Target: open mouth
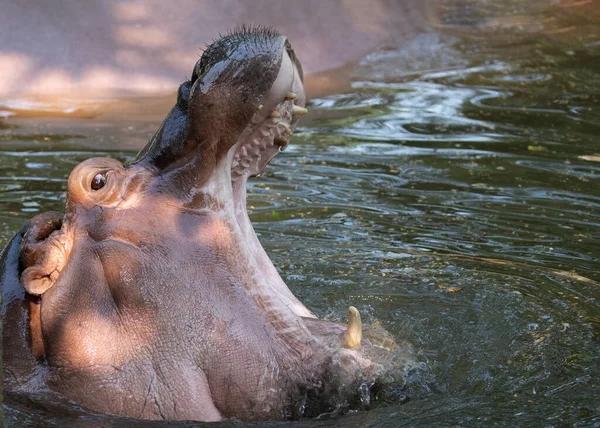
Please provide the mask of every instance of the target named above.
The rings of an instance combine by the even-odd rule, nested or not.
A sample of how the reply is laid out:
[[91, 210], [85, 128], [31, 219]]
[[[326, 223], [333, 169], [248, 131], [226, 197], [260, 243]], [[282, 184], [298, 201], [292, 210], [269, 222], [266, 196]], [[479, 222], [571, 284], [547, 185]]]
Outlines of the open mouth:
[[283, 53], [280, 70], [269, 92], [258, 106], [255, 114], [238, 141], [233, 147], [231, 151], [233, 155], [231, 162], [231, 180], [233, 185], [242, 178], [246, 179], [260, 174], [274, 156], [288, 146], [290, 139], [300, 117], [309, 112], [304, 108], [305, 100], [304, 87], [302, 81], [302, 71], [291, 48], [286, 48]]
[[[231, 166], [231, 174], [232, 182], [236, 182], [242, 177], [256, 176], [263, 170], [271, 159], [280, 151], [284, 150], [288, 145], [299, 116], [306, 114], [308, 109], [296, 104], [299, 95], [289, 90], [283, 100], [271, 108], [260, 105], [253, 121], [258, 120], [252, 132], [240, 140], [234, 148], [234, 154]], [[267, 112], [262, 113], [263, 109]]]

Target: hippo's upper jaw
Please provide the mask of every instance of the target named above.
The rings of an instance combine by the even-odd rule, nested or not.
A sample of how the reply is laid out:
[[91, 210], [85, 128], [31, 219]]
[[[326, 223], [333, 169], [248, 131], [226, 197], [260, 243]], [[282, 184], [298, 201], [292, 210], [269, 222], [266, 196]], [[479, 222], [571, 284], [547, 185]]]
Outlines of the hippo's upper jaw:
[[[84, 406], [107, 413], [149, 419], [217, 420], [226, 417], [254, 420], [276, 419], [321, 410], [320, 405], [305, 406], [306, 397], [338, 397], [374, 382], [374, 365], [361, 355], [361, 319], [353, 309], [348, 329], [318, 320], [289, 290], [260, 244], [246, 212], [246, 179], [261, 172], [272, 157], [286, 146], [300, 116], [306, 112], [301, 68], [286, 38], [274, 31], [241, 29], [211, 44], [195, 67], [191, 80], [180, 86], [177, 103], [153, 138], [129, 166], [111, 159], [90, 159], [77, 166], [70, 175], [65, 213], [44, 213], [31, 221], [20, 245], [20, 260], [6, 261], [19, 267], [11, 280], [30, 294], [40, 296], [40, 303], [30, 303], [29, 318], [20, 314], [24, 307], [13, 295], [14, 325], [4, 327], [24, 330], [28, 339], [17, 347], [4, 348], [7, 366], [29, 361], [40, 382]], [[18, 381], [8, 388], [18, 389]]]
[[177, 181], [185, 180], [190, 185], [183, 189], [168, 189], [171, 194], [175, 190], [185, 199], [197, 194], [197, 190], [225, 172], [229, 173], [233, 187], [242, 190], [248, 177], [258, 175], [278, 152], [286, 147], [300, 116], [306, 113], [301, 65], [286, 38], [272, 30], [254, 30], [245, 28], [228, 35], [209, 46], [195, 66], [191, 80], [182, 84], [179, 90], [177, 103], [157, 133], [132, 164], [156, 168], [160, 173], [180, 176]]

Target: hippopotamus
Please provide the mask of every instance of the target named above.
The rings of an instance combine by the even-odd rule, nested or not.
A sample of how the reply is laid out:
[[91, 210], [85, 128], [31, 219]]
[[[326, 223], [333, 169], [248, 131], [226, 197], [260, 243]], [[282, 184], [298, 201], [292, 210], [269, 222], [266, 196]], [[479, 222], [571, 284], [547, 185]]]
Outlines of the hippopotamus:
[[249, 421], [294, 418], [314, 415], [359, 403], [384, 375], [385, 368], [376, 358], [382, 348], [365, 339], [359, 312], [350, 306], [347, 325], [320, 320], [291, 293], [261, 245], [249, 219], [246, 206], [247, 178], [260, 174], [272, 158], [287, 146], [299, 119], [306, 113], [302, 67], [287, 38], [274, 30], [262, 28], [240, 28], [210, 44], [196, 64], [189, 80], [180, 85], [176, 103], [152, 139], [127, 165], [110, 158], [91, 158], [76, 166], [69, 176], [65, 212], [45, 212], [31, 219], [4, 248], [0, 261], [3, 302], [4, 389], [10, 393], [25, 394], [48, 390], [92, 411], [135, 418], [210, 421], [232, 418]]

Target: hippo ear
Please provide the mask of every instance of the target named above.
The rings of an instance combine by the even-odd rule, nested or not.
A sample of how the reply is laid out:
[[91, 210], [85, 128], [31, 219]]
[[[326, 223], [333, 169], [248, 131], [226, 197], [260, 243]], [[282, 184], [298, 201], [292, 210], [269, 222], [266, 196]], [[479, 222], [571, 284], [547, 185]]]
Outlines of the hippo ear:
[[65, 237], [61, 230], [63, 214], [58, 212], [47, 212], [37, 216], [32, 219], [21, 243], [20, 259], [21, 283], [26, 292], [33, 295], [41, 295], [54, 285], [64, 266], [66, 257], [65, 252]]

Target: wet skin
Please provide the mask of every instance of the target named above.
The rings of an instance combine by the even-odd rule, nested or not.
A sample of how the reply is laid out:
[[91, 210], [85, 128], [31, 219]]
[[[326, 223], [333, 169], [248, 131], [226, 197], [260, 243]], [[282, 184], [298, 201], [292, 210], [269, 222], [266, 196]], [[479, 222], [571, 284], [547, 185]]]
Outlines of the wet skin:
[[305, 113], [301, 66], [286, 38], [272, 30], [239, 30], [211, 44], [196, 65], [190, 80], [180, 85], [177, 102], [154, 137], [128, 166], [107, 157], [84, 160], [70, 175], [65, 213], [49, 212], [36, 216], [17, 234], [1, 254], [0, 267], [3, 294], [4, 390], [26, 394], [49, 389], [87, 408], [105, 413], [145, 419], [167, 419], [213, 421], [231, 417], [247, 420], [266, 420], [314, 415], [353, 400], [362, 385], [372, 386], [384, 370], [380, 364], [372, 362], [374, 352], [361, 334], [360, 315], [351, 307], [349, 328], [319, 320], [289, 291], [259, 242], [246, 213], [246, 180], [262, 171], [273, 156], [286, 146], [299, 118]]

